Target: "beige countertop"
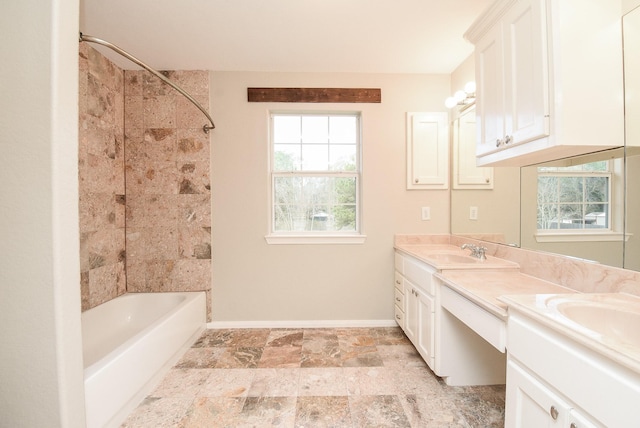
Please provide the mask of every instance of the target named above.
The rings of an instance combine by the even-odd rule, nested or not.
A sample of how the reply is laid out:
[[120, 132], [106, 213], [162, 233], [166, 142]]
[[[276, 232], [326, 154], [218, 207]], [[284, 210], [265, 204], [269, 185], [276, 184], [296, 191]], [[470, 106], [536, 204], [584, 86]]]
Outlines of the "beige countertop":
[[[426, 263], [438, 270], [456, 269], [465, 270], [473, 269], [473, 270], [496, 269], [505, 269], [510, 268], [514, 270], [520, 269], [517, 263], [488, 255], [486, 260], [480, 260], [470, 256], [470, 251], [464, 250], [457, 246], [445, 244], [396, 244], [394, 248], [403, 253], [413, 257]], [[443, 254], [450, 254], [458, 256], [462, 256], [469, 259], [469, 263], [460, 263], [433, 258]]]
[[541, 294], [575, 293], [577, 291], [511, 270], [488, 270], [484, 271], [456, 270], [449, 270], [436, 274], [447, 286], [501, 319], [507, 320], [507, 304], [497, 298], [504, 295]]
[[[499, 299], [508, 305], [510, 311], [518, 311], [548, 327], [579, 343], [640, 374], [640, 297], [623, 293], [586, 293], [571, 295], [542, 294], [532, 295], [514, 295], [504, 296]], [[571, 310], [577, 308], [575, 315], [571, 315]]]

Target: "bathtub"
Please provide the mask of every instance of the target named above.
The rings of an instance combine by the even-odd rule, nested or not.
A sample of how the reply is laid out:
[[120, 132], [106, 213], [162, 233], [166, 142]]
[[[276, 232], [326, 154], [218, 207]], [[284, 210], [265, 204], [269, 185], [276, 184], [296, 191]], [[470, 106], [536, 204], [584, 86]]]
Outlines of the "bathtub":
[[86, 419], [88, 428], [119, 426], [126, 417], [153, 389], [159, 381], [203, 331], [206, 323], [205, 292], [185, 292], [181, 293], [132, 293], [121, 296], [82, 313], [82, 328]]

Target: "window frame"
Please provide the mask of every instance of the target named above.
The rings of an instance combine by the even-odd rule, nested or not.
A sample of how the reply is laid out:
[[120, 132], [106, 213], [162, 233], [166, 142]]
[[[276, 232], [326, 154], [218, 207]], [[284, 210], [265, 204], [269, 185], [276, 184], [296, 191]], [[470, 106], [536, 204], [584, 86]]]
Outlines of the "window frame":
[[[620, 241], [624, 239], [623, 234], [617, 230], [617, 220], [614, 216], [613, 211], [616, 204], [616, 185], [618, 187], [616, 166], [612, 160], [606, 160], [608, 165], [606, 171], [586, 171], [582, 170], [568, 171], [537, 171], [536, 177], [547, 176], [572, 177], [608, 177], [608, 206], [607, 208], [608, 228], [588, 228], [564, 229], [559, 228], [553, 229], [538, 229], [536, 226], [535, 238], [537, 242], [589, 242]], [[536, 201], [536, 209], [539, 205]], [[586, 204], [584, 200], [581, 204]]]
[[[362, 220], [363, 216], [362, 209], [362, 179], [363, 175], [362, 156], [362, 121], [363, 115], [362, 111], [310, 110], [269, 110], [268, 115], [269, 130], [268, 135], [269, 158], [268, 163], [268, 202], [269, 206], [268, 225], [268, 232], [265, 238], [268, 244], [361, 244], [365, 242], [366, 236], [363, 232]], [[274, 171], [274, 120], [275, 116], [321, 116], [325, 117], [340, 116], [356, 117], [356, 171], [318, 171], [312, 170]], [[355, 206], [356, 208], [355, 231], [275, 231], [275, 182], [278, 177], [324, 177], [337, 178], [342, 177], [355, 178], [356, 190]]]

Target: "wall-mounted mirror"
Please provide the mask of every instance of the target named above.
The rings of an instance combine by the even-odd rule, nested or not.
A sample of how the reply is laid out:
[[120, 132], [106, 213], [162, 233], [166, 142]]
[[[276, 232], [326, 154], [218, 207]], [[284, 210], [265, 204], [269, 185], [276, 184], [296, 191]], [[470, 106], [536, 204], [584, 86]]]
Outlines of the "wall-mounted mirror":
[[[451, 234], [470, 236], [493, 242], [518, 243], [521, 247], [594, 260], [604, 264], [640, 271], [640, 55], [640, 7], [623, 16], [625, 100], [625, 149], [620, 150], [523, 168], [494, 168], [494, 190], [452, 190], [451, 213]], [[539, 186], [555, 187], [557, 198], [555, 208], [550, 208], [553, 204], [543, 199], [550, 191], [539, 193]], [[469, 220], [470, 206], [478, 206], [478, 221]], [[488, 224], [481, 220], [484, 215], [499, 220]], [[553, 231], [540, 232], [541, 223], [546, 227], [556, 228], [555, 236]], [[575, 177], [560, 181], [559, 176], [570, 177], [572, 170]], [[576, 194], [581, 191], [584, 199], [578, 202]], [[453, 122], [454, 129], [460, 124]], [[565, 192], [562, 197], [557, 192]]]
[[476, 144], [475, 119], [475, 109], [471, 107], [462, 112], [452, 125], [453, 150], [452, 154], [453, 168], [453, 180], [451, 195], [451, 233], [488, 241], [517, 246], [520, 244], [520, 169], [515, 167], [485, 168], [476, 168], [475, 151]]

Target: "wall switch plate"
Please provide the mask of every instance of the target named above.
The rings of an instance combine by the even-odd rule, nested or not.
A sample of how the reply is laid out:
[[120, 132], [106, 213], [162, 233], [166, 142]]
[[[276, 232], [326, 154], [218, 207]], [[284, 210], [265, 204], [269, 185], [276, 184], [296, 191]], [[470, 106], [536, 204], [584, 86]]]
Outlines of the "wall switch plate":
[[430, 214], [430, 207], [422, 207], [421, 210], [421, 217], [423, 221], [425, 220], [429, 220], [431, 219]]
[[472, 220], [477, 220], [478, 218], [478, 207], [474, 206], [470, 206], [469, 219]]

